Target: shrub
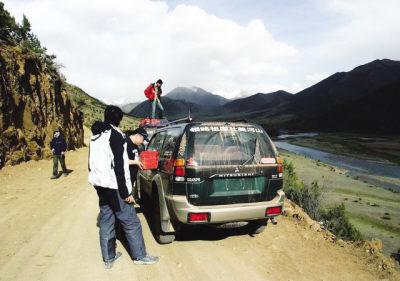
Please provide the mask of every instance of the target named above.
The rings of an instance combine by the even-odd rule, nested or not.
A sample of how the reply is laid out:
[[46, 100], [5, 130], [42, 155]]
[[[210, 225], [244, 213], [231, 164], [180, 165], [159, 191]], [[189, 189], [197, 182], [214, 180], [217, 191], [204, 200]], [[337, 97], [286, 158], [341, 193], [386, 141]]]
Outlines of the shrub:
[[302, 182], [292, 186], [285, 191], [288, 198], [293, 201], [300, 206], [309, 214], [312, 219], [319, 220], [320, 218], [320, 214], [322, 195], [322, 190], [317, 181], [313, 181], [311, 186], [306, 185]]
[[346, 240], [350, 240], [354, 241], [363, 239], [361, 234], [349, 221], [345, 213], [345, 208], [344, 204], [340, 204], [328, 210], [321, 212], [321, 218], [324, 223], [326, 229], [327, 229], [342, 239]]
[[318, 220], [320, 218], [320, 214], [322, 195], [322, 189], [319, 185], [317, 181], [312, 182], [311, 186], [306, 185], [302, 182], [298, 180], [295, 170], [294, 166], [292, 163], [285, 160], [283, 164], [284, 164], [284, 190], [288, 198], [303, 208], [305, 212], [309, 214], [311, 218]]
[[[284, 190], [288, 198], [304, 209], [305, 212], [312, 218], [319, 221], [322, 220], [326, 228], [337, 236], [345, 240], [361, 240], [363, 235], [350, 223], [345, 213], [345, 207], [343, 203], [340, 205], [327, 210], [322, 210], [321, 206], [322, 202], [323, 188], [319, 185], [317, 181], [313, 181], [310, 186], [305, 184], [298, 179], [293, 163], [289, 162], [285, 160], [283, 164], [284, 166]], [[343, 199], [348, 201], [348, 198]]]

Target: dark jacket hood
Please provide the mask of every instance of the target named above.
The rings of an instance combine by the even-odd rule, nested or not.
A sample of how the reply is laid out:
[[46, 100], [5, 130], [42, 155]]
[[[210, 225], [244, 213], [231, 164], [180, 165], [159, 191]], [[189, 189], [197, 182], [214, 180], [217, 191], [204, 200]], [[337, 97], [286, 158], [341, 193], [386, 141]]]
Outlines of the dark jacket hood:
[[111, 125], [107, 123], [105, 123], [101, 121], [97, 121], [92, 125], [91, 130], [93, 135], [96, 135], [107, 130], [111, 129]]

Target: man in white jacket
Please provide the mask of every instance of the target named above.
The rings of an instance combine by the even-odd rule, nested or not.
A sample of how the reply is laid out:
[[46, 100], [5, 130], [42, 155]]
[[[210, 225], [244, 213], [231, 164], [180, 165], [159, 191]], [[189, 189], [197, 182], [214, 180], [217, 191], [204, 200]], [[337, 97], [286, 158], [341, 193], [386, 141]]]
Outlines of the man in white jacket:
[[121, 223], [127, 240], [131, 256], [135, 264], [153, 264], [159, 261], [158, 257], [151, 256], [146, 253], [142, 232], [141, 224], [133, 205], [132, 187], [130, 177], [126, 137], [118, 127], [123, 115], [122, 110], [115, 106], [107, 106], [104, 115], [104, 122], [97, 121], [93, 124], [92, 129], [93, 136], [91, 138], [89, 160], [89, 181], [95, 188], [99, 197], [100, 215], [99, 225], [100, 243], [103, 258], [106, 268], [111, 268], [115, 260], [122, 255], [116, 249], [115, 218]]

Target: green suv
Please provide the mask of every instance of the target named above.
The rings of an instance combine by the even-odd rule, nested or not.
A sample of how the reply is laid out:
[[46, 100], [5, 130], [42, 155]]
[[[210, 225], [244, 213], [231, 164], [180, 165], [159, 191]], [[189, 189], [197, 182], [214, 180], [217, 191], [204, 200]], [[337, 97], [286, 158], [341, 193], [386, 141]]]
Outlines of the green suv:
[[175, 238], [176, 232], [182, 230], [183, 226], [203, 224], [222, 227], [247, 222], [252, 233], [259, 233], [264, 230], [267, 220], [281, 214], [285, 196], [283, 190], [283, 168], [276, 149], [265, 131], [258, 125], [241, 122], [195, 122], [191, 123], [177, 124], [156, 129], [147, 147], [147, 151], [158, 151], [158, 165], [156, 169], [138, 171], [137, 192], [140, 202], [151, 202], [152, 226], [155, 237], [159, 243], [171, 243]]

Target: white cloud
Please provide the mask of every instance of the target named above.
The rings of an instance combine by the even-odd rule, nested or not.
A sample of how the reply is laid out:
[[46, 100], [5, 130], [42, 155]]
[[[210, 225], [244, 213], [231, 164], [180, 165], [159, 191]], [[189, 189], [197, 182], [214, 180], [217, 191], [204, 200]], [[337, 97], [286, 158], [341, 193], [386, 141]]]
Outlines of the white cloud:
[[[329, 26], [324, 23], [322, 33], [319, 24], [322, 18], [307, 19], [308, 23], [315, 20], [315, 34], [313, 29], [293, 34], [294, 39], [316, 34], [313, 46], [293, 45], [286, 43], [284, 38], [279, 40], [267, 29], [262, 20], [256, 18], [241, 26], [231, 20], [220, 18], [192, 5], [179, 5], [171, 10], [165, 2], [144, 0], [17, 0], [6, 1], [5, 7], [20, 20], [24, 12], [31, 21], [33, 31], [50, 51], [56, 54], [69, 81], [79, 86], [94, 96], [116, 103], [144, 100], [143, 90], [150, 83], [161, 77], [165, 82], [163, 91], [167, 92], [178, 86], [198, 86], [206, 90], [232, 98], [245, 92], [251, 94], [258, 92], [265, 93], [282, 89], [295, 93], [338, 71], [347, 71], [357, 66], [379, 58], [400, 59], [400, 18], [397, 14], [400, 9], [400, 0], [369, 1], [359, 0], [319, 0], [315, 6], [331, 18], [338, 18]], [[281, 17], [287, 17], [281, 29], [292, 30], [302, 19], [291, 13], [286, 14], [283, 9]], [[271, 26], [270, 18], [265, 18], [266, 26]], [[294, 44], [303, 40], [290, 40]], [[297, 8], [302, 9], [303, 5], [299, 3]]]
[[174, 10], [169, 10], [167, 4], [163, 2], [142, 0], [88, 0], [84, 1], [76, 0], [63, 1], [59, 0], [29, 0], [24, 2], [14, 2], [6, 3], [6, 8], [19, 17], [25, 13], [31, 21], [33, 30], [50, 52], [54, 52], [65, 67], [63, 71], [69, 81], [81, 87], [93, 95], [111, 101], [130, 100], [135, 101], [144, 99], [143, 91], [147, 84], [161, 77], [165, 82], [164, 91], [183, 85], [195, 85], [211, 91], [220, 90], [225, 93], [233, 93], [243, 89], [251, 93], [272, 90], [271, 85], [276, 81], [288, 75], [288, 66], [297, 60], [298, 52], [293, 46], [276, 40], [266, 28], [261, 20], [252, 20], [244, 27], [230, 20], [219, 18], [195, 6], [179, 5]]
[[347, 71], [357, 66], [371, 61], [377, 59], [387, 58], [396, 60], [400, 60], [400, 36], [400, 18], [398, 15], [400, 8], [400, 2], [396, 0], [370, 1], [358, 0], [347, 1], [346, 0], [335, 0], [326, 2], [331, 12], [344, 19], [344, 23], [335, 27], [316, 43], [313, 47], [308, 50], [304, 51], [306, 57], [311, 66], [316, 66], [313, 71], [318, 71], [326, 72], [326, 68], [330, 70], [330, 75], [337, 71]]
[[314, 74], [307, 74], [305, 77], [305, 81], [311, 85], [321, 81], [322, 80], [328, 77], [328, 75], [324, 74], [316, 73], [312, 73]]

